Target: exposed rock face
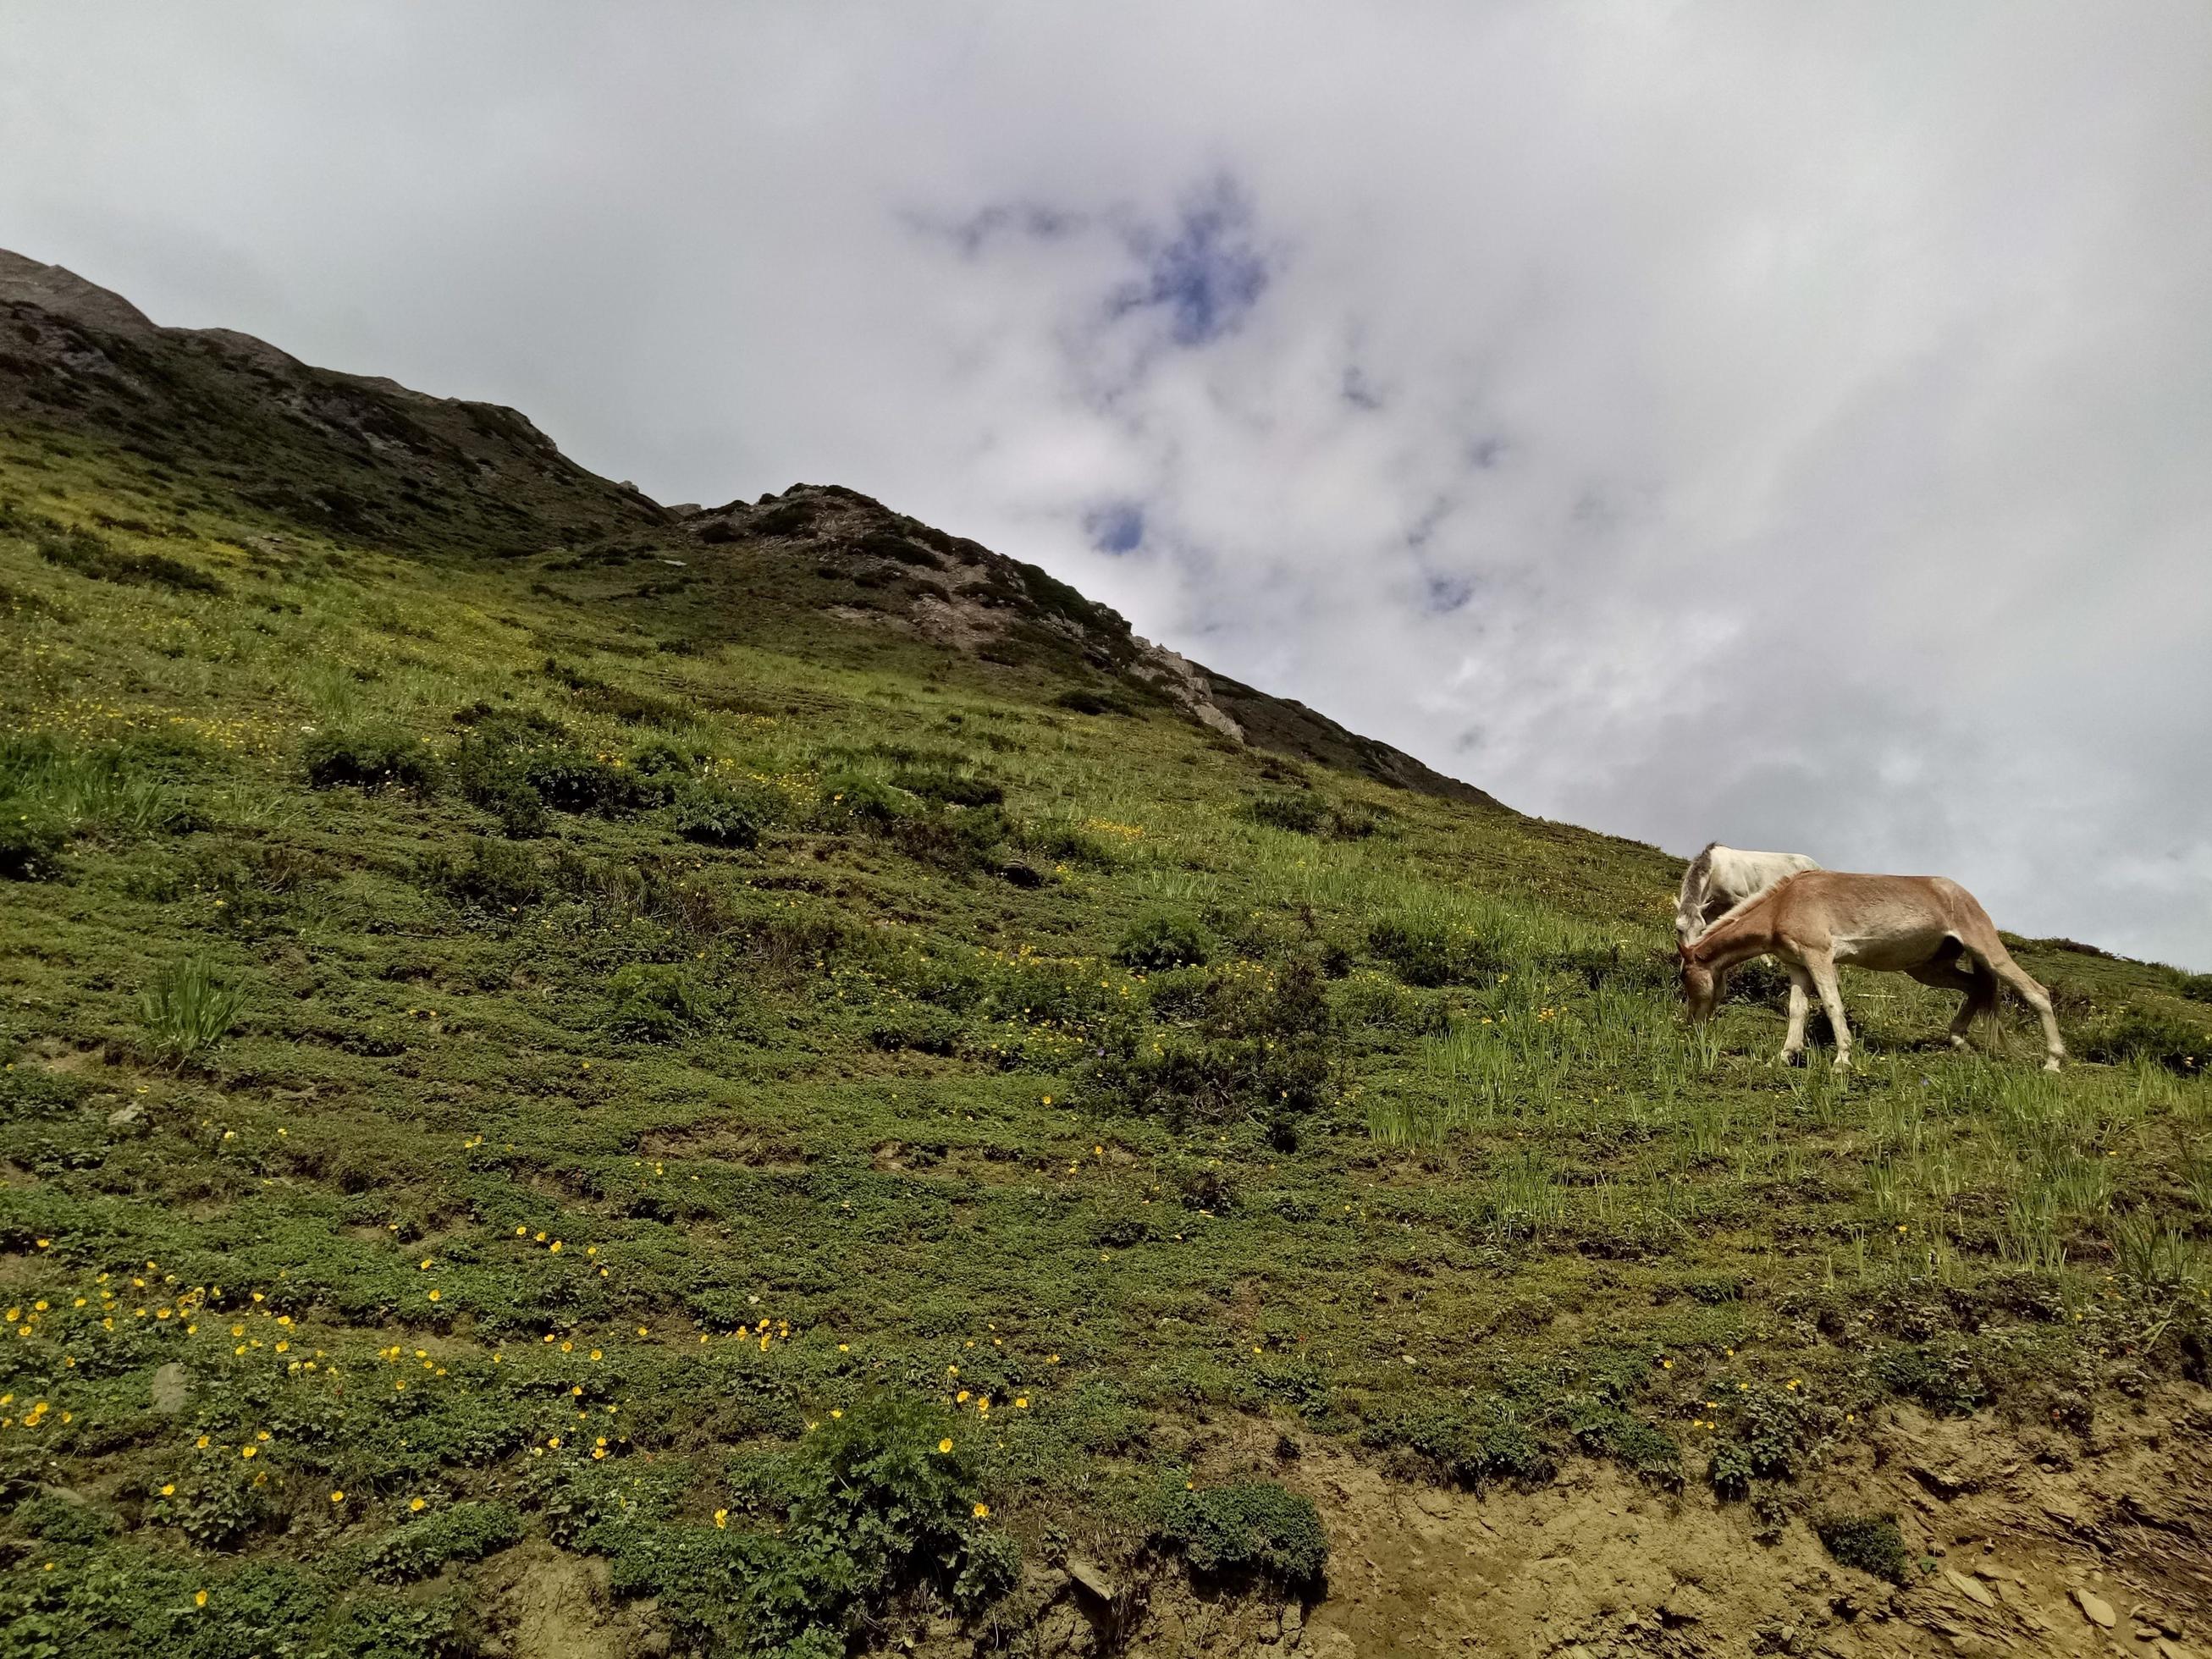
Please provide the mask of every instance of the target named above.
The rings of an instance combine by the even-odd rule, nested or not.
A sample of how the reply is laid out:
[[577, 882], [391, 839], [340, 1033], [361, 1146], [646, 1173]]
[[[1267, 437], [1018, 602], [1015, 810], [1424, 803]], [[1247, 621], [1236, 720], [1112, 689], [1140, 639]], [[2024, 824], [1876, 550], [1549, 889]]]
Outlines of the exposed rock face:
[[1243, 741], [1244, 732], [1236, 721], [1212, 702], [1212, 685], [1203, 672], [1182, 656], [1164, 647], [1141, 641], [1142, 650], [1138, 662], [1131, 671], [1135, 678], [1158, 687], [1203, 724], [1237, 741]]
[[84, 279], [58, 264], [46, 264], [9, 251], [0, 248], [0, 303], [19, 301], [40, 307], [48, 312], [113, 332], [152, 333], [157, 326], [126, 299]]
[[1070, 707], [1103, 713], [1132, 699], [1164, 702], [1231, 741], [1326, 766], [1351, 769], [1393, 786], [1494, 806], [1492, 798], [1384, 744], [1358, 736], [1295, 701], [1268, 696], [1136, 635], [1119, 613], [1090, 600], [1041, 569], [927, 526], [841, 486], [799, 484], [782, 493], [690, 514], [680, 520], [682, 529], [705, 544], [768, 544], [864, 584], [878, 596], [870, 608], [832, 606], [842, 618], [887, 624], [994, 661], [1044, 653], [1071, 671]]

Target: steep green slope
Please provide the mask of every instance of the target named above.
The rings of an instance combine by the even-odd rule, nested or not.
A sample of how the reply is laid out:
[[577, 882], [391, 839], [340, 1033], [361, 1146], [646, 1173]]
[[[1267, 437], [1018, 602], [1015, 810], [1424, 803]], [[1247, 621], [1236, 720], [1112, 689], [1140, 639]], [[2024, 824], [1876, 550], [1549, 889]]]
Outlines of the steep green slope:
[[[445, 404], [404, 459], [257, 400], [230, 352], [57, 314], [18, 295], [0, 380], [1, 892], [0, 1264], [11, 1337], [0, 1352], [0, 1621], [13, 1650], [470, 1652], [504, 1624], [484, 1575], [517, 1539], [595, 1555], [679, 1644], [799, 1652], [917, 1597], [1018, 1631], [1015, 1556], [1169, 1561], [1307, 1585], [1320, 1573], [1329, 1498], [1302, 1480], [1299, 1448], [1336, 1439], [1414, 1479], [1532, 1483], [1574, 1456], [1613, 1457], [1658, 1486], [1706, 1481], [1782, 1517], [1887, 1400], [2087, 1431], [2111, 1389], [2204, 1368], [2212, 1176], [2204, 981], [2057, 946], [2021, 946], [2087, 1064], [2045, 1079], [2013, 1010], [1987, 1057], [1942, 1049], [1948, 1000], [1887, 980], [1854, 986], [1863, 1072], [1778, 1072], [1776, 987], [1752, 974], [1710, 1035], [1679, 1025], [1667, 953], [1674, 863], [1651, 849], [1522, 817], [1307, 712], [1165, 659], [1072, 589], [845, 492], [817, 488], [678, 520], [544, 453], [532, 477], [469, 445], [540, 441]], [[131, 424], [87, 351], [155, 398], [152, 432]]]

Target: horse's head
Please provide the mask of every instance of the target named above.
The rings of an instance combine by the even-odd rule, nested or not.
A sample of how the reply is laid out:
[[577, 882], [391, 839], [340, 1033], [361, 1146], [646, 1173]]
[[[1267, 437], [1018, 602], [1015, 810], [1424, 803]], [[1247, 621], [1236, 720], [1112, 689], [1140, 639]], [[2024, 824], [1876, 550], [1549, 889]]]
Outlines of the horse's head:
[[1680, 986], [1688, 1017], [1693, 1024], [1703, 1024], [1713, 1018], [1723, 988], [1723, 975], [1697, 960], [1688, 945], [1678, 945]]

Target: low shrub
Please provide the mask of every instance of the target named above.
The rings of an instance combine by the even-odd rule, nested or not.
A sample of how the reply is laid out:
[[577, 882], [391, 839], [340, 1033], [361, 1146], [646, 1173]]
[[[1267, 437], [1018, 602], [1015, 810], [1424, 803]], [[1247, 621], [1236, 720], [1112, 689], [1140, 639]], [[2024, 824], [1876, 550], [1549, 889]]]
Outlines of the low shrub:
[[1310, 834], [1320, 833], [1328, 820], [1326, 803], [1312, 794], [1283, 794], [1261, 797], [1249, 803], [1243, 808], [1243, 815], [1258, 824], [1294, 832]]
[[303, 746], [302, 757], [308, 781], [315, 789], [346, 786], [372, 791], [397, 787], [428, 795], [436, 788], [441, 770], [435, 756], [417, 737], [397, 727], [381, 726], [347, 731], [326, 731], [312, 735]]
[[1285, 793], [1261, 797], [1247, 803], [1240, 811], [1248, 820], [1271, 828], [1340, 840], [1361, 840], [1374, 835], [1382, 829], [1386, 815], [1381, 811], [1361, 803], [1333, 804], [1311, 793]]
[[1001, 785], [947, 768], [908, 768], [894, 774], [893, 785], [927, 800], [946, 805], [970, 807], [1000, 805], [1006, 798]]
[[1814, 1518], [1814, 1530], [1832, 1557], [1840, 1564], [1901, 1586], [1907, 1583], [1910, 1556], [1893, 1512], [1859, 1516], [1826, 1514]]
[[33, 538], [40, 556], [49, 562], [91, 580], [121, 584], [157, 586], [177, 592], [222, 596], [228, 592], [224, 584], [202, 570], [165, 554], [137, 555], [118, 548], [105, 538], [86, 526], [65, 526], [40, 514]]
[[1073, 688], [1061, 692], [1053, 700], [1056, 707], [1086, 715], [1130, 714], [1135, 711], [1127, 699], [1087, 688]]
[[229, 1549], [275, 1520], [276, 1510], [268, 1486], [237, 1458], [224, 1459], [203, 1451], [187, 1475], [167, 1484], [171, 1487], [148, 1504], [148, 1519], [177, 1527], [191, 1543], [204, 1549]]
[[28, 804], [9, 799], [0, 801], [0, 878], [19, 881], [52, 880], [61, 875], [63, 868], [62, 854], [68, 838], [60, 825], [20, 808]]
[[1507, 965], [1481, 939], [1468, 931], [1455, 932], [1443, 924], [1414, 918], [1388, 917], [1371, 924], [1368, 937], [1368, 947], [1389, 967], [1403, 983], [1425, 989], [1452, 984], [1478, 982]]
[[1205, 931], [1192, 920], [1163, 912], [1154, 912], [1138, 920], [1124, 933], [1115, 951], [1115, 958], [1127, 967], [1141, 970], [1161, 970], [1204, 965], [1208, 961], [1211, 946]]
[[633, 963], [618, 969], [608, 984], [613, 1006], [609, 1027], [616, 1035], [640, 1041], [669, 1041], [711, 1018], [714, 1010], [714, 1000], [685, 968], [666, 964]]
[[677, 833], [686, 840], [715, 847], [749, 849], [758, 846], [764, 817], [755, 798], [715, 784], [696, 781], [680, 787], [673, 801], [671, 821]]
[[1347, 1026], [1413, 1037], [1441, 1037], [1447, 1033], [1449, 1024], [1449, 1011], [1443, 1000], [1419, 996], [1404, 986], [1372, 975], [1350, 981], [1339, 995], [1342, 1019]]
[[[879, 1392], [840, 1419], [824, 1421], [791, 1453], [749, 1462], [734, 1474], [732, 1501], [712, 1526], [603, 1522], [585, 1530], [581, 1540], [611, 1557], [613, 1588], [623, 1595], [654, 1596], [688, 1642], [787, 1659], [830, 1659], [898, 1593], [926, 1584], [963, 1612], [978, 1609], [1010, 1589], [1018, 1575], [1019, 1554], [1011, 1537], [985, 1523], [989, 1512], [978, 1491], [978, 1431], [936, 1404]], [[732, 1525], [741, 1513], [774, 1527]]]
[[2152, 1062], [2184, 1076], [2212, 1074], [2212, 1022], [2191, 1018], [2179, 1007], [2137, 1003], [2125, 1007], [2077, 1036], [2076, 1047], [2082, 1058], [2113, 1065], [2136, 1060]]
[[1569, 1413], [1569, 1426], [1581, 1449], [1589, 1454], [1609, 1457], [1650, 1483], [1669, 1489], [1680, 1486], [1681, 1479], [1681, 1448], [1672, 1436], [1631, 1414], [1613, 1407], [1588, 1403]]
[[858, 828], [883, 832], [916, 811], [915, 799], [866, 773], [842, 771], [826, 774], [819, 782], [819, 799], [814, 817], [817, 827], [835, 830]]
[[1160, 1115], [1178, 1132], [1190, 1121], [1224, 1122], [1243, 1115], [1256, 1121], [1279, 1151], [1296, 1148], [1302, 1120], [1317, 1109], [1332, 1091], [1339, 1039], [1317, 964], [1295, 957], [1266, 976], [1217, 975], [1195, 999], [1205, 1009], [1200, 1031], [1121, 1030], [1098, 1048], [1086, 1072], [1091, 1082], [1134, 1111]]
[[1941, 1338], [1924, 1342], [1892, 1346], [1875, 1353], [1870, 1365], [1874, 1376], [1890, 1392], [1915, 1401], [1944, 1415], [1969, 1415], [1988, 1400], [1990, 1390], [1971, 1346], [1958, 1338]]
[[1295, 1589], [1317, 1588], [1325, 1573], [1329, 1549], [1326, 1534], [1313, 1501], [1272, 1482], [1255, 1481], [1195, 1490], [1170, 1479], [1161, 1493], [1151, 1530], [1158, 1545], [1180, 1553], [1194, 1569], [1203, 1574], [1266, 1576]]
[[100, 1504], [73, 1494], [50, 1492], [37, 1493], [17, 1504], [10, 1517], [13, 1525], [27, 1534], [55, 1545], [88, 1547], [100, 1544], [118, 1532], [118, 1523], [111, 1513]]
[[369, 1545], [363, 1567], [369, 1577], [391, 1584], [425, 1578], [451, 1562], [476, 1560], [518, 1541], [524, 1533], [520, 1516], [512, 1505], [500, 1502], [463, 1502], [410, 1521]]
[[463, 854], [439, 853], [424, 864], [425, 880], [454, 903], [493, 913], [510, 912], [538, 901], [546, 890], [547, 877], [537, 857], [527, 849], [506, 842], [471, 836]]
[[612, 817], [626, 816], [660, 804], [669, 789], [666, 779], [641, 775], [620, 757], [586, 753], [573, 744], [559, 724], [532, 713], [467, 711], [471, 726], [453, 757], [452, 769], [464, 798], [495, 816], [509, 838], [524, 839], [543, 835], [550, 825], [549, 811]]
[[1707, 1480], [1722, 1498], [1747, 1497], [1753, 1479], [1792, 1480], [1800, 1472], [1813, 1437], [1813, 1426], [1802, 1401], [1793, 1392], [1763, 1386], [1735, 1392], [1723, 1410], [1723, 1425], [1708, 1444]]
[[1495, 1400], [1483, 1400], [1464, 1408], [1432, 1406], [1399, 1410], [1369, 1422], [1364, 1435], [1369, 1444], [1407, 1454], [1434, 1476], [1478, 1490], [1497, 1481], [1531, 1486], [1548, 1482], [1556, 1472], [1556, 1462], [1540, 1439], [1507, 1404]]
[[549, 657], [542, 668], [545, 675], [566, 690], [577, 708], [608, 715], [627, 725], [680, 726], [691, 716], [688, 709], [666, 699], [611, 684]]

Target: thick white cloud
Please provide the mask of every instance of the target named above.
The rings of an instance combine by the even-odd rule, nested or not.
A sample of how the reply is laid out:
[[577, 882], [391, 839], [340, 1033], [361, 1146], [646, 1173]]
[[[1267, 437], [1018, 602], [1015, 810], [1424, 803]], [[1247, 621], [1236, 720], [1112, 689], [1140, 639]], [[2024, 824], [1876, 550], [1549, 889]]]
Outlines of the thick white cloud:
[[11, 6], [0, 18], [0, 241], [123, 290], [161, 320], [244, 327], [312, 360], [524, 407], [583, 461], [669, 500], [719, 500], [805, 480], [842, 482], [1054, 569], [1180, 649], [1390, 739], [1528, 809], [1690, 848], [1709, 837], [1804, 849], [1838, 866], [1948, 871], [1977, 888], [2002, 922], [2212, 967], [2212, 13], [2199, 4], [2075, 5], [1311, 7], [1224, 6], [505, 9]]

